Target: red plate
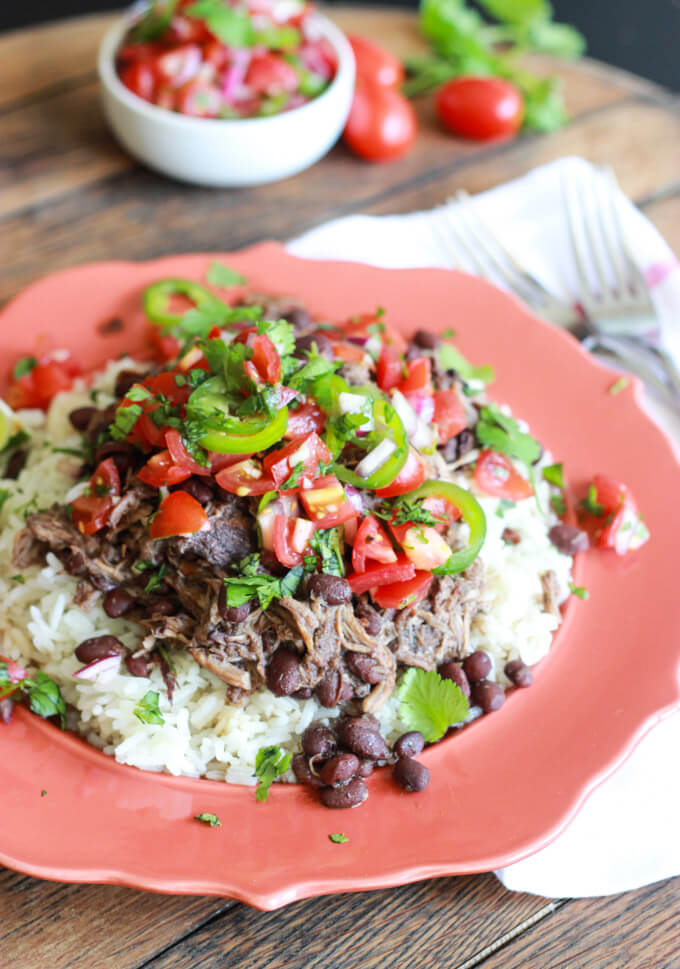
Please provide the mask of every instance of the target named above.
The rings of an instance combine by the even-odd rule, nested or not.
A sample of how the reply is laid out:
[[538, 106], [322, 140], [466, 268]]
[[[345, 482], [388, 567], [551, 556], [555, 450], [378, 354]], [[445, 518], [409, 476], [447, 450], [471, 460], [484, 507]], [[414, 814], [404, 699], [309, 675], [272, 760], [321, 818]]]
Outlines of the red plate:
[[[604, 471], [630, 484], [653, 535], [644, 548], [622, 560], [611, 553], [591, 553], [578, 563], [577, 581], [590, 589], [589, 601], [572, 600], [550, 657], [542, 664], [532, 689], [512, 695], [502, 710], [422, 755], [433, 776], [428, 791], [416, 797], [395, 788], [386, 769], [369, 780], [369, 800], [357, 810], [335, 813], [322, 808], [300, 787], [275, 787], [267, 804], [256, 804], [253, 789], [142, 772], [122, 765], [22, 710], [0, 735], [0, 862], [28, 874], [65, 881], [108, 882], [171, 893], [225, 894], [262, 908], [274, 908], [308, 895], [387, 886], [440, 875], [486, 871], [517, 861], [549, 843], [572, 818], [589, 792], [627, 756], [647, 729], [680, 702], [678, 635], [680, 616], [676, 562], [680, 539], [680, 517], [673, 511], [680, 489], [680, 469], [668, 440], [640, 409], [633, 387], [613, 397], [606, 392], [613, 379], [568, 336], [532, 317], [519, 303], [476, 278], [440, 270], [389, 271], [346, 263], [316, 263], [291, 257], [278, 245], [266, 244], [224, 258], [257, 289], [304, 298], [312, 311], [336, 320], [382, 305], [391, 324], [408, 333], [421, 326], [456, 329], [459, 349], [475, 363], [493, 363], [498, 374], [493, 394], [531, 422], [533, 432], [565, 463], [571, 482], [583, 482], [595, 471]], [[143, 324], [139, 298], [146, 284], [169, 275], [203, 279], [212, 255], [171, 257], [143, 264], [105, 263], [62, 272], [32, 285], [0, 315], [0, 358], [8, 365], [46, 340], [72, 349], [89, 368], [141, 344]], [[223, 827], [212, 829], [191, 819], [200, 812], [216, 812]], [[122, 332], [105, 333], [102, 325], [116, 316], [125, 322]], [[332, 844], [327, 835], [340, 830], [349, 837], [348, 844]]]

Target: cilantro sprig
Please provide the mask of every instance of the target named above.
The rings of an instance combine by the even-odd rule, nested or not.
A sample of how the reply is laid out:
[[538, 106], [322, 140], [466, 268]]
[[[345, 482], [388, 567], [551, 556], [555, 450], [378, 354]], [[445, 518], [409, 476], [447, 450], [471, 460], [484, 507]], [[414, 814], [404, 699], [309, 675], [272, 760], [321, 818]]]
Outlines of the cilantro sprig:
[[0, 660], [0, 700], [9, 697], [18, 692], [22, 693], [28, 698], [31, 711], [44, 718], [59, 716], [62, 729], [66, 727], [66, 711], [65, 702], [59, 688], [53, 679], [42, 671], [38, 671], [33, 678], [26, 676], [18, 681], [10, 675], [9, 663]]
[[343, 542], [342, 529], [339, 525], [332, 528], [316, 530], [310, 539], [309, 546], [318, 554], [320, 561], [320, 571], [327, 574], [344, 577], [345, 571], [343, 552]]
[[196, 820], [206, 824], [213, 828], [216, 827], [223, 826], [218, 816], [212, 813], [203, 812], [193, 817]]
[[467, 718], [469, 711], [468, 700], [457, 685], [450, 680], [442, 679], [436, 671], [427, 671], [411, 666], [402, 679], [397, 695], [400, 702], [399, 717], [408, 729], [420, 731], [427, 742], [433, 742], [439, 740], [450, 726], [462, 722]]
[[288, 770], [292, 757], [291, 753], [284, 753], [279, 746], [267, 746], [257, 751], [254, 775], [259, 781], [255, 795], [257, 801], [262, 803], [267, 801], [270, 787], [274, 780]]
[[247, 280], [243, 275], [220, 261], [216, 260], [211, 262], [206, 275], [206, 280], [209, 284], [223, 288], [229, 288], [246, 284]]
[[284, 577], [278, 578], [260, 570], [260, 557], [257, 553], [248, 556], [239, 563], [239, 575], [223, 577], [226, 593], [226, 602], [228, 607], [237, 607], [256, 598], [261, 608], [266, 609], [275, 598], [281, 598], [294, 594], [304, 574], [304, 569], [302, 565], [291, 568]]
[[150, 689], [133, 709], [134, 716], [144, 724], [164, 725], [165, 721], [159, 707], [159, 693]]
[[455, 370], [463, 381], [478, 381], [486, 385], [492, 382], [495, 378], [494, 368], [490, 365], [472, 365], [451, 343], [445, 343], [439, 347], [437, 355], [439, 366], [444, 370]]
[[518, 424], [514, 419], [503, 414], [497, 405], [490, 403], [481, 409], [475, 432], [481, 445], [520, 461], [529, 467], [541, 456], [541, 446], [538, 441], [529, 434], [521, 431]]

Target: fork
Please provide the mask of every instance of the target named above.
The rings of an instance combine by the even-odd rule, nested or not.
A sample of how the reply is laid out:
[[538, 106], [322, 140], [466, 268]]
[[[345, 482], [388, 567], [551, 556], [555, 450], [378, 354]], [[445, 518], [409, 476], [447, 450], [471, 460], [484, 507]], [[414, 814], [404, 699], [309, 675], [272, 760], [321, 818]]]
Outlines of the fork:
[[[680, 406], [680, 380], [673, 362], [648, 342], [658, 325], [645, 283], [627, 251], [613, 248], [614, 238], [610, 231], [606, 237], [611, 246], [621, 274], [617, 279], [624, 279], [622, 266], [633, 266], [637, 275], [631, 297], [635, 302], [630, 314], [625, 311], [623, 302], [606, 285], [604, 257], [599, 249], [596, 256], [598, 269], [602, 271], [600, 290], [592, 297], [590, 287], [584, 290], [583, 298], [575, 298], [572, 304], [556, 297], [500, 243], [486, 223], [470, 204], [470, 196], [462, 190], [456, 194], [458, 220], [451, 219], [451, 208], [440, 209], [440, 218], [432, 221], [433, 231], [454, 267], [480, 276], [507, 288], [526, 303], [539, 315], [571, 331], [590, 352], [598, 352], [635, 373], [660, 396], [670, 399], [675, 406]], [[573, 201], [570, 210], [570, 235], [580, 279], [587, 281], [585, 246], [580, 243], [577, 251], [574, 238], [592, 240], [594, 236], [591, 223], [587, 223]], [[597, 321], [606, 318], [605, 328], [601, 330]], [[618, 238], [622, 237], [617, 212]], [[606, 302], [601, 298], [605, 292], [608, 298]], [[600, 314], [604, 307], [606, 317]]]

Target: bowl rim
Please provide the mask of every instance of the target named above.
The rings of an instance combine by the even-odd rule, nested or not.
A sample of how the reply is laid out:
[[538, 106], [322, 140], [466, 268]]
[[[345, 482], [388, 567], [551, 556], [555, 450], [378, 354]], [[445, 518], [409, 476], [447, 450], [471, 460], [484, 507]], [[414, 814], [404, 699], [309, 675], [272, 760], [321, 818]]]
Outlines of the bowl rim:
[[127, 108], [155, 122], [162, 122], [189, 131], [197, 130], [218, 132], [235, 128], [247, 124], [253, 127], [276, 123], [289, 117], [300, 117], [302, 112], [310, 113], [317, 104], [324, 104], [343, 79], [353, 81], [355, 76], [355, 58], [350, 44], [342, 30], [331, 20], [316, 9], [312, 15], [324, 35], [332, 45], [338, 56], [338, 67], [335, 75], [325, 90], [309, 101], [292, 110], [261, 117], [230, 119], [192, 117], [149, 103], [132, 92], [120, 81], [115, 64], [115, 54], [140, 5], [134, 3], [106, 32], [100, 41], [97, 57], [97, 71], [100, 82], [107, 91]]

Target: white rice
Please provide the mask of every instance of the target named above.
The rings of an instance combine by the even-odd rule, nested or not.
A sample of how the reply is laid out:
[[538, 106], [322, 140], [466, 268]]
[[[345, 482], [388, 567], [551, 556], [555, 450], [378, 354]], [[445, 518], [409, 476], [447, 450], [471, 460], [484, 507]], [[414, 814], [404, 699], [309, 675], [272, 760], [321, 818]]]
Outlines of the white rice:
[[[42, 566], [27, 567], [19, 578], [11, 561], [14, 537], [24, 525], [24, 515], [79, 493], [74, 487], [80, 459], [54, 452], [53, 448], [79, 448], [80, 436], [74, 433], [67, 416], [74, 408], [90, 404], [89, 390], [81, 383], [71, 393], [58, 395], [47, 414], [26, 410], [19, 415], [34, 440], [28, 463], [16, 482], [0, 479], [0, 488], [12, 491], [0, 512], [0, 652], [23, 664], [41, 668], [57, 682], [67, 703], [80, 712], [77, 727], [86, 739], [123, 763], [149, 770], [208, 777], [233, 783], [252, 784], [257, 749], [273, 744], [295, 753], [302, 733], [312, 720], [328, 721], [339, 714], [322, 706], [314, 699], [279, 698], [262, 689], [239, 707], [226, 704], [226, 685], [182, 651], [172, 653], [178, 683], [171, 706], [158, 668], [147, 678], [114, 672], [93, 683], [70, 675], [81, 666], [73, 652], [82, 640], [104, 634], [115, 635], [130, 648], [136, 648], [141, 630], [134, 622], [108, 618], [99, 602], [87, 611], [72, 603], [77, 583], [51, 552]], [[544, 611], [540, 573], [553, 569], [559, 586], [561, 602], [568, 596], [572, 559], [560, 553], [549, 541], [547, 531], [557, 520], [549, 509], [550, 486], [538, 480], [538, 500], [524, 500], [498, 515], [499, 499], [476, 494], [486, 513], [488, 530], [481, 556], [485, 566], [487, 610], [473, 622], [469, 650], [484, 649], [492, 659], [494, 679], [507, 684], [502, 669], [509, 659], [519, 658], [532, 665], [546, 654], [560, 619]], [[150, 689], [159, 693], [164, 725], [143, 724], [133, 713], [135, 705]], [[388, 742], [403, 732], [394, 695], [377, 713]], [[101, 393], [97, 405], [107, 405], [117, 371], [135, 366], [126, 358], [112, 364], [93, 384]], [[501, 537], [506, 526], [517, 531], [522, 539], [517, 545], [506, 544]], [[460, 473], [460, 482], [471, 488], [469, 475]], [[549, 464], [552, 458], [546, 453], [541, 463]]]

